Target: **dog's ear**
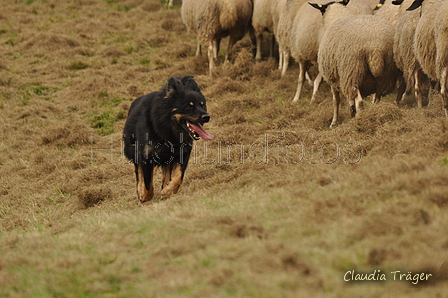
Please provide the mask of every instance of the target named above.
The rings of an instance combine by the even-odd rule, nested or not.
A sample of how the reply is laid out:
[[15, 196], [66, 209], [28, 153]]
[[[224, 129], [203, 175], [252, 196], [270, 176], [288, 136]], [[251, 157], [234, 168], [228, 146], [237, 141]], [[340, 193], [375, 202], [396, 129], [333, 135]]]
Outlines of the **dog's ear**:
[[178, 77], [172, 77], [168, 79], [167, 83], [163, 89], [164, 96], [165, 100], [166, 98], [177, 97], [183, 93], [184, 91], [184, 87], [180, 78]]
[[190, 75], [185, 75], [187, 76], [179, 77], [184, 87], [185, 88], [194, 91], [200, 92], [200, 89], [197, 83], [194, 79], [194, 77]]

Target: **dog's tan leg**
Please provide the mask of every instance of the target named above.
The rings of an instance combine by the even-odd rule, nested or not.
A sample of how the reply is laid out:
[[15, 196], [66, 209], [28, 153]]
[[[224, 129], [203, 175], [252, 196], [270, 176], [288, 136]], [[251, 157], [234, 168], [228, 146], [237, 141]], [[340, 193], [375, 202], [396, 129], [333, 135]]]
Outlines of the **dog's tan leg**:
[[171, 165], [170, 165], [162, 167], [162, 177], [163, 175], [162, 182], [162, 190], [168, 185], [171, 179], [171, 172], [172, 168]]
[[[180, 164], [176, 164], [172, 167], [171, 176], [171, 180], [166, 184], [164, 184], [165, 186], [162, 191], [162, 198], [164, 199], [168, 198], [171, 194], [175, 194], [179, 191], [178, 190], [182, 183], [182, 173], [181, 166]], [[164, 174], [164, 182], [166, 176]]]
[[[137, 192], [139, 200], [143, 203], [152, 199], [154, 195], [154, 189], [151, 177], [151, 181], [149, 189], [146, 188], [143, 170], [141, 166], [142, 165], [138, 165], [138, 171], [137, 188]], [[152, 172], [151, 175], [152, 177]]]

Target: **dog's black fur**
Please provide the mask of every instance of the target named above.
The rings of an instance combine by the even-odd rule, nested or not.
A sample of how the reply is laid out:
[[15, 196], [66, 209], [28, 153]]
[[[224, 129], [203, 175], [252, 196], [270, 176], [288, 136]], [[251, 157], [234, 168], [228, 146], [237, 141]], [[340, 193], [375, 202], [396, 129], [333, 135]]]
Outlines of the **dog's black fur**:
[[167, 198], [171, 193], [176, 193], [183, 179], [193, 145], [193, 141], [202, 138], [208, 140], [214, 138], [203, 130], [202, 125], [211, 119], [207, 113], [206, 100], [192, 76], [170, 77], [166, 85], [160, 90], [138, 98], [131, 104], [124, 130], [124, 154], [130, 161], [134, 163], [137, 183], [137, 195], [141, 202], [153, 199], [153, 170], [155, 166], [161, 166], [163, 171], [162, 192], [162, 198]]

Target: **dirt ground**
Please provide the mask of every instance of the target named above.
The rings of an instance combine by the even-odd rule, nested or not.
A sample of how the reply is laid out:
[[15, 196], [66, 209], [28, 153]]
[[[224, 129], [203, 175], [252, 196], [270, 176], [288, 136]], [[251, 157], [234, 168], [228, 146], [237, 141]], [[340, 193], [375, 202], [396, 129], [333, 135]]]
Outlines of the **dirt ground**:
[[[281, 77], [274, 57], [254, 63], [250, 39], [246, 37], [235, 46], [231, 64], [223, 64], [223, 51], [213, 75], [209, 75], [206, 55], [195, 57], [195, 36], [182, 24], [179, 3], [167, 10], [165, 3], [149, 0], [23, 0], [3, 2], [0, 17], [0, 251], [0, 280], [3, 297], [98, 297], [107, 292], [112, 297], [176, 297], [181, 295], [195, 297], [258, 297], [375, 297], [447, 297], [448, 265], [448, 120], [443, 113], [440, 94], [433, 91], [430, 104], [419, 110], [411, 96], [399, 108], [395, 103], [395, 94], [387, 95], [378, 106], [365, 99], [365, 108], [356, 119], [350, 118], [347, 103], [343, 101], [341, 124], [331, 130], [332, 105], [329, 87], [323, 83], [314, 104], [309, 103], [311, 87], [306, 85], [301, 101], [292, 105], [298, 74], [296, 65], [292, 64], [286, 75]], [[158, 190], [154, 202], [141, 204], [137, 201], [133, 169], [121, 153], [121, 135], [129, 106], [136, 97], [160, 89], [170, 76], [193, 74], [207, 99], [211, 120], [204, 128], [216, 137], [210, 142], [198, 141], [179, 193], [162, 202]], [[96, 248], [95, 237], [109, 243], [104, 247], [122, 247], [122, 237], [134, 224], [147, 226], [150, 234], [159, 226], [162, 235], [141, 250], [142, 264], [152, 261], [132, 280], [122, 276], [120, 291], [111, 292], [84, 281], [95, 289], [82, 296], [61, 281], [60, 290], [66, 295], [48, 294], [40, 296], [39, 288], [27, 288], [25, 271], [49, 274], [46, 270], [67, 273], [71, 265], [57, 266], [41, 257], [52, 244], [78, 232]], [[351, 271], [370, 273], [380, 269], [389, 282], [359, 283], [342, 280]], [[427, 281], [418, 282], [392, 280], [394, 271], [431, 274]], [[117, 221], [123, 225], [115, 228], [114, 237], [80, 232], [106, 229]], [[126, 264], [125, 246], [114, 254]], [[204, 254], [213, 261], [198, 264], [193, 261]], [[73, 246], [55, 246], [76, 256]], [[150, 280], [155, 293], [143, 286], [145, 280]], [[160, 189], [161, 173], [156, 173], [156, 190]], [[81, 268], [74, 273], [90, 275], [89, 269]], [[153, 228], [148, 227], [148, 220], [161, 221]], [[57, 286], [45, 281], [46, 289]]]

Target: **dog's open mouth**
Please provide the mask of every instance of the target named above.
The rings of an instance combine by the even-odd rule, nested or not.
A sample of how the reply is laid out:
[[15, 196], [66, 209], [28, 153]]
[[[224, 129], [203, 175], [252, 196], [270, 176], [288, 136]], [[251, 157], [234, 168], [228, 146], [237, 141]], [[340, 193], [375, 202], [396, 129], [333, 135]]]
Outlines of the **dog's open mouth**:
[[210, 134], [206, 132], [202, 125], [198, 123], [194, 123], [187, 121], [185, 123], [187, 127], [191, 137], [196, 140], [198, 140], [201, 138], [205, 140], [211, 140], [214, 138], [213, 135]]

